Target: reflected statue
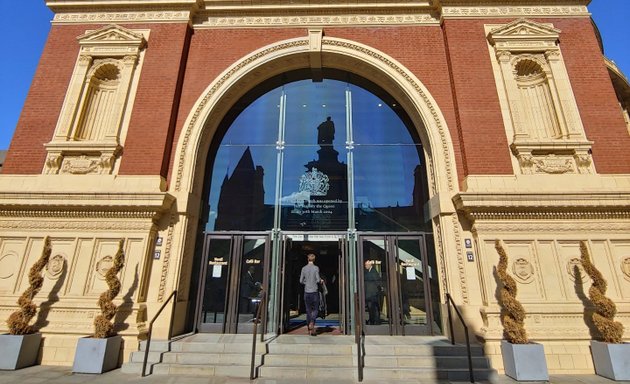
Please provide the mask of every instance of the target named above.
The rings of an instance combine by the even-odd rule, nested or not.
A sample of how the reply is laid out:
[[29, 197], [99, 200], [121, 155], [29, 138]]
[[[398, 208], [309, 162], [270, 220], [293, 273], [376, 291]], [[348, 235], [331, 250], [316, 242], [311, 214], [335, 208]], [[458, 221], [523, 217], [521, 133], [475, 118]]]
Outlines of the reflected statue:
[[326, 120], [320, 124], [317, 128], [318, 132], [318, 145], [332, 145], [334, 139], [335, 131], [334, 123], [329, 115]]

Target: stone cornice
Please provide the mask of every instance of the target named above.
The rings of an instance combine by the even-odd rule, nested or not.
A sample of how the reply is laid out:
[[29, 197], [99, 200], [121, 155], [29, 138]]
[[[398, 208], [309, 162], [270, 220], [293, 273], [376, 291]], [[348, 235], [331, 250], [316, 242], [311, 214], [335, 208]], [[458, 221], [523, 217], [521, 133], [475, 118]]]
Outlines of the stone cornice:
[[203, 12], [196, 16], [194, 22], [195, 28], [219, 27], [268, 27], [309, 26], [316, 25], [320, 26], [355, 25], [415, 25], [422, 24], [439, 25], [440, 19], [432, 13], [424, 12], [395, 12], [389, 13], [379, 9], [364, 11], [359, 14], [347, 14], [336, 11], [309, 10], [290, 15], [249, 14], [245, 16], [228, 12], [218, 15], [213, 12]]
[[571, 220], [594, 219], [630, 219], [630, 193], [574, 193], [570, 194], [560, 193], [529, 194], [511, 193], [471, 193], [463, 192], [453, 196], [453, 201], [457, 210], [463, 212], [472, 220]]
[[588, 17], [587, 0], [550, 0], [541, 5], [539, 1], [511, 0], [496, 1], [490, 0], [434, 0], [414, 1], [410, 0], [388, 1], [365, 0], [358, 2], [342, 2], [295, 0], [287, 4], [280, 4], [276, 1], [258, 1], [254, 4], [235, 0], [48, 0], [47, 4], [55, 14], [53, 23], [92, 23], [187, 22], [199, 27], [257, 27], [323, 25], [396, 25], [439, 24], [443, 18], [494, 18], [517, 17]]
[[441, 0], [441, 10], [443, 18], [494, 18], [517, 17], [586, 17], [590, 16], [587, 7], [591, 0], [550, 0], [546, 1], [520, 0]]
[[68, 218], [151, 218], [164, 212], [170, 208], [175, 199], [172, 195], [165, 193], [120, 193], [116, 194], [102, 193], [22, 193], [0, 192], [0, 217], [45, 217]]

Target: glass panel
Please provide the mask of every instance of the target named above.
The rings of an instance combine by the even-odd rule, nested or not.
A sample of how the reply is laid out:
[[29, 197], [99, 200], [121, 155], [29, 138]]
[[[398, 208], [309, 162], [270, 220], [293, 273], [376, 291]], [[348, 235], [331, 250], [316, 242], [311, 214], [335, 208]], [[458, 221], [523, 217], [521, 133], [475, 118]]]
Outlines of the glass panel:
[[391, 146], [366, 146], [356, 147], [354, 151], [354, 162], [355, 218], [357, 230], [369, 231], [403, 232], [419, 230], [431, 225], [423, 223], [425, 215], [423, 211], [428, 198], [427, 194], [425, 168], [419, 161], [418, 148], [414, 145], [395, 145]]
[[395, 103], [388, 104], [367, 90], [356, 86], [351, 86], [352, 94], [353, 141], [356, 145], [375, 144], [413, 144], [414, 142], [407, 128], [393, 108], [400, 109]]
[[384, 240], [365, 240], [362, 245], [363, 249], [364, 270], [363, 271], [365, 301], [366, 321], [367, 325], [376, 325], [384, 327], [389, 327], [389, 307], [390, 293], [388, 289], [387, 257]]
[[226, 315], [226, 305], [230, 271], [231, 263], [230, 253], [231, 243], [231, 239], [210, 239], [208, 246], [209, 248], [207, 260], [208, 265], [206, 274], [201, 315], [201, 323], [223, 323]]
[[245, 323], [252, 322], [254, 318], [259, 304], [261, 300], [262, 286], [264, 274], [264, 263], [265, 239], [244, 239], [243, 252], [241, 262], [241, 271], [239, 289], [238, 318], [238, 323]]
[[[236, 118], [232, 123], [221, 142], [221, 146], [230, 145], [253, 146], [262, 145], [275, 145], [278, 140], [278, 128], [280, 112], [280, 104], [282, 89], [277, 88], [260, 97], [247, 106]], [[241, 107], [238, 104], [235, 108]]]
[[402, 306], [404, 323], [407, 325], [427, 325], [427, 316], [424, 287], [424, 277], [420, 244], [419, 240], [415, 239], [398, 239], [398, 274], [401, 290]]
[[250, 147], [242, 146], [220, 146], [214, 164], [209, 202], [210, 208], [205, 231], [228, 230], [248, 230], [255, 231], [268, 230], [273, 227], [274, 194], [275, 188], [277, 156], [278, 152], [275, 145]]
[[285, 141], [286, 145], [319, 145], [331, 147], [344, 148], [346, 137], [345, 94], [346, 84], [338, 81], [325, 79], [321, 82], [315, 83], [310, 80], [304, 80], [291, 83], [284, 86], [287, 101]]
[[348, 229], [347, 208], [348, 201], [347, 178], [347, 168], [345, 163], [339, 161], [338, 153], [331, 147], [310, 146], [295, 146], [284, 149], [284, 164], [282, 186], [281, 211], [281, 229], [303, 231], [312, 230], [321, 231], [344, 230]]

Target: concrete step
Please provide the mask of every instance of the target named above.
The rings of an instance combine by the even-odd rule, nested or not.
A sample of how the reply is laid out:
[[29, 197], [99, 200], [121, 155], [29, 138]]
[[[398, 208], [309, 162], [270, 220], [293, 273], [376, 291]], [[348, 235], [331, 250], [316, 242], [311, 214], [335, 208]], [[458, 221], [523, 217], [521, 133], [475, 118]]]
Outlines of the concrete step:
[[309, 379], [348, 379], [352, 378], [356, 379], [357, 375], [357, 368], [345, 368], [325, 366], [309, 366], [293, 367], [277, 366], [273, 367], [264, 365], [259, 370], [259, 378], [268, 379], [292, 379], [297, 381], [295, 382], [302, 382]]
[[265, 367], [299, 367], [316, 366], [323, 367], [328, 366], [332, 368], [351, 368], [356, 366], [356, 358], [353, 354], [343, 355], [328, 355], [316, 354], [318, 355], [300, 354], [289, 355], [283, 354], [269, 354], [264, 356], [263, 361]]
[[[469, 380], [467, 349], [461, 345], [451, 345], [444, 337], [416, 337], [368, 336], [365, 340], [365, 359], [364, 378], [388, 383], [400, 380], [440, 380], [465, 381]], [[258, 369], [258, 377], [268, 379], [308, 380], [357, 379], [357, 348], [353, 336], [322, 336], [316, 338], [304, 335], [283, 335], [257, 344], [256, 365]], [[157, 341], [151, 343], [151, 350], [148, 356], [148, 371], [155, 374], [239, 377], [249, 377], [250, 369], [252, 335], [230, 335], [196, 334], [173, 342]], [[476, 380], [487, 380], [497, 374], [491, 368], [481, 346], [475, 344], [472, 348], [474, 372]], [[130, 362], [124, 364], [122, 371], [128, 373], [140, 373], [144, 354], [142, 350], [131, 354]], [[146, 345], [141, 342], [141, 350]]]
[[[381, 356], [365, 355], [365, 367], [389, 367], [412, 368], [418, 368], [427, 367], [445, 369], [468, 368], [468, 360], [467, 356]], [[482, 368], [489, 368], [489, 362], [487, 358], [483, 357], [472, 357], [473, 369]]]

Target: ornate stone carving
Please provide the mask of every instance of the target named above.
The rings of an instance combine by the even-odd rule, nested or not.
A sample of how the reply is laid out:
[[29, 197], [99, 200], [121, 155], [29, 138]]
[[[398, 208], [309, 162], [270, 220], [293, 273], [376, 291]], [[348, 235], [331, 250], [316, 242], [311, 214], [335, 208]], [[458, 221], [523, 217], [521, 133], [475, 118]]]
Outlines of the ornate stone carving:
[[536, 167], [537, 173], [557, 174], [561, 174], [570, 172], [574, 169], [572, 160], [570, 159], [560, 157], [554, 154], [550, 154], [541, 159], [532, 158], [532, 161]]
[[[503, 214], [500, 212], [495, 212], [484, 215], [478, 214], [474, 215], [475, 224], [473, 226], [473, 230], [477, 232], [502, 232], [517, 233], [550, 232], [550, 233], [557, 232], [566, 233], [579, 231], [583, 232], [612, 233], [621, 234], [630, 232], [630, 224], [618, 223], [596, 223], [591, 220], [604, 220], [608, 218], [602, 216], [592, 216], [571, 215], [567, 214], [563, 215], [555, 215], [551, 214], [547, 216], [521, 213], [511, 214]], [[509, 223], [508, 220], [522, 220], [524, 219], [570, 220], [570, 223]], [[498, 218], [506, 222], [482, 222], [478, 220], [497, 220]], [[585, 220], [579, 223], [575, 220]]]
[[114, 25], [108, 25], [97, 30], [89, 31], [78, 37], [80, 50], [57, 124], [53, 139], [45, 145], [48, 154], [43, 173], [48, 174], [73, 174], [77, 175], [96, 174], [110, 174], [114, 171], [116, 160], [123, 150], [120, 144], [124, 139], [120, 136], [124, 130], [124, 115], [133, 81], [138, 79], [138, 72], [134, 68], [146, 44], [146, 40], [141, 32]]
[[53, 22], [54, 24], [67, 23], [101, 23], [138, 22], [181, 21], [185, 22], [189, 21], [190, 12], [186, 11], [150, 11], [146, 12], [118, 12], [96, 13], [56, 13]]
[[49, 278], [54, 279], [58, 279], [61, 274], [63, 270], [65, 261], [64, 255], [58, 254], [49, 259], [49, 262], [46, 267], [47, 273]]
[[510, 62], [512, 58], [512, 55], [510, 51], [506, 50], [498, 50], [496, 53], [497, 60], [500, 62]]
[[519, 282], [524, 283], [531, 283], [533, 280], [534, 272], [534, 268], [532, 264], [526, 259], [522, 258], [519, 258], [513, 262], [512, 268], [512, 272], [514, 276]]
[[579, 258], [573, 258], [567, 262], [567, 271], [572, 281], [576, 282], [576, 273], [580, 272], [579, 273], [580, 279], [582, 283], [586, 283], [588, 281], [589, 277], [583, 267], [581, 262]]
[[158, 291], [158, 302], [162, 302], [164, 299], [167, 279], [169, 268], [172, 249], [173, 227], [174, 229], [175, 215], [171, 214], [170, 223], [167, 234], [163, 261], [160, 279], [160, 283]]
[[626, 280], [630, 281], [630, 256], [622, 259], [620, 264], [620, 268]]
[[592, 157], [591, 155], [587, 153], [588, 154], [575, 154], [574, 156], [575, 162], [577, 166], [578, 172], [582, 174], [589, 174], [593, 173], [592, 168], [593, 170]]
[[591, 142], [581, 143], [573, 141], [559, 141], [555, 142], [550, 140], [541, 141], [537, 143], [532, 140], [516, 140], [510, 147], [514, 155], [518, 160], [521, 172], [524, 174], [564, 174], [568, 173], [587, 174], [593, 173], [593, 168], [592, 157], [588, 151]]
[[102, 166], [98, 158], [93, 158], [83, 155], [84, 156], [64, 158], [63, 164], [59, 173], [80, 174], [95, 174], [102, 173]]
[[45, 163], [44, 173], [47, 174], [55, 174], [59, 173], [63, 159], [63, 158], [60, 153], [49, 153], [47, 156]]
[[590, 14], [585, 6], [486, 6], [476, 5], [474, 6], [447, 6], [443, 7], [442, 13], [445, 18], [457, 17], [458, 18], [477, 18], [498, 17], [502, 18], [507, 17], [525, 17], [548, 16], [589, 16]]
[[108, 270], [112, 267], [113, 263], [113, 257], [109, 255], [103, 257], [96, 263], [96, 267], [95, 269], [97, 273], [97, 277], [101, 280], [105, 278], [105, 275]]
[[277, 26], [304, 26], [321, 25], [325, 26], [348, 25], [391, 25], [428, 24], [439, 24], [439, 19], [428, 13], [415, 15], [409, 14], [401, 14], [341, 15], [311, 15], [289, 16], [271, 16], [267, 17], [255, 16], [232, 16], [216, 17], [213, 15], [207, 15], [196, 17], [195, 28], [212, 27], [228, 27], [245, 26], [252, 27], [256, 26], [260, 27]]
[[[507, 136], [512, 135], [511, 151], [518, 161], [521, 174], [554, 174], [577, 173], [582, 174], [595, 173], [589, 152], [593, 143], [587, 140], [563, 60], [559, 44], [561, 31], [546, 23], [541, 23], [526, 19], [520, 19], [491, 29], [488, 34], [488, 40], [498, 59], [493, 64], [496, 82], [501, 98], [502, 108], [509, 109], [510, 113], [504, 118]], [[507, 53], [511, 53], [512, 57], [508, 61]]]
[[462, 296], [463, 301], [466, 305], [469, 301], [468, 290], [468, 285], [466, 282], [465, 263], [465, 259], [464, 255], [465, 253], [464, 248], [462, 244], [462, 237], [460, 227], [460, 225], [457, 214], [450, 215], [455, 237], [456, 245], [457, 264], [458, 268], [459, 276], [461, 283], [460, 285]]
[[0, 279], [7, 279], [14, 275], [15, 271], [17, 267], [18, 257], [16, 253], [12, 252], [8, 252], [0, 257]]

